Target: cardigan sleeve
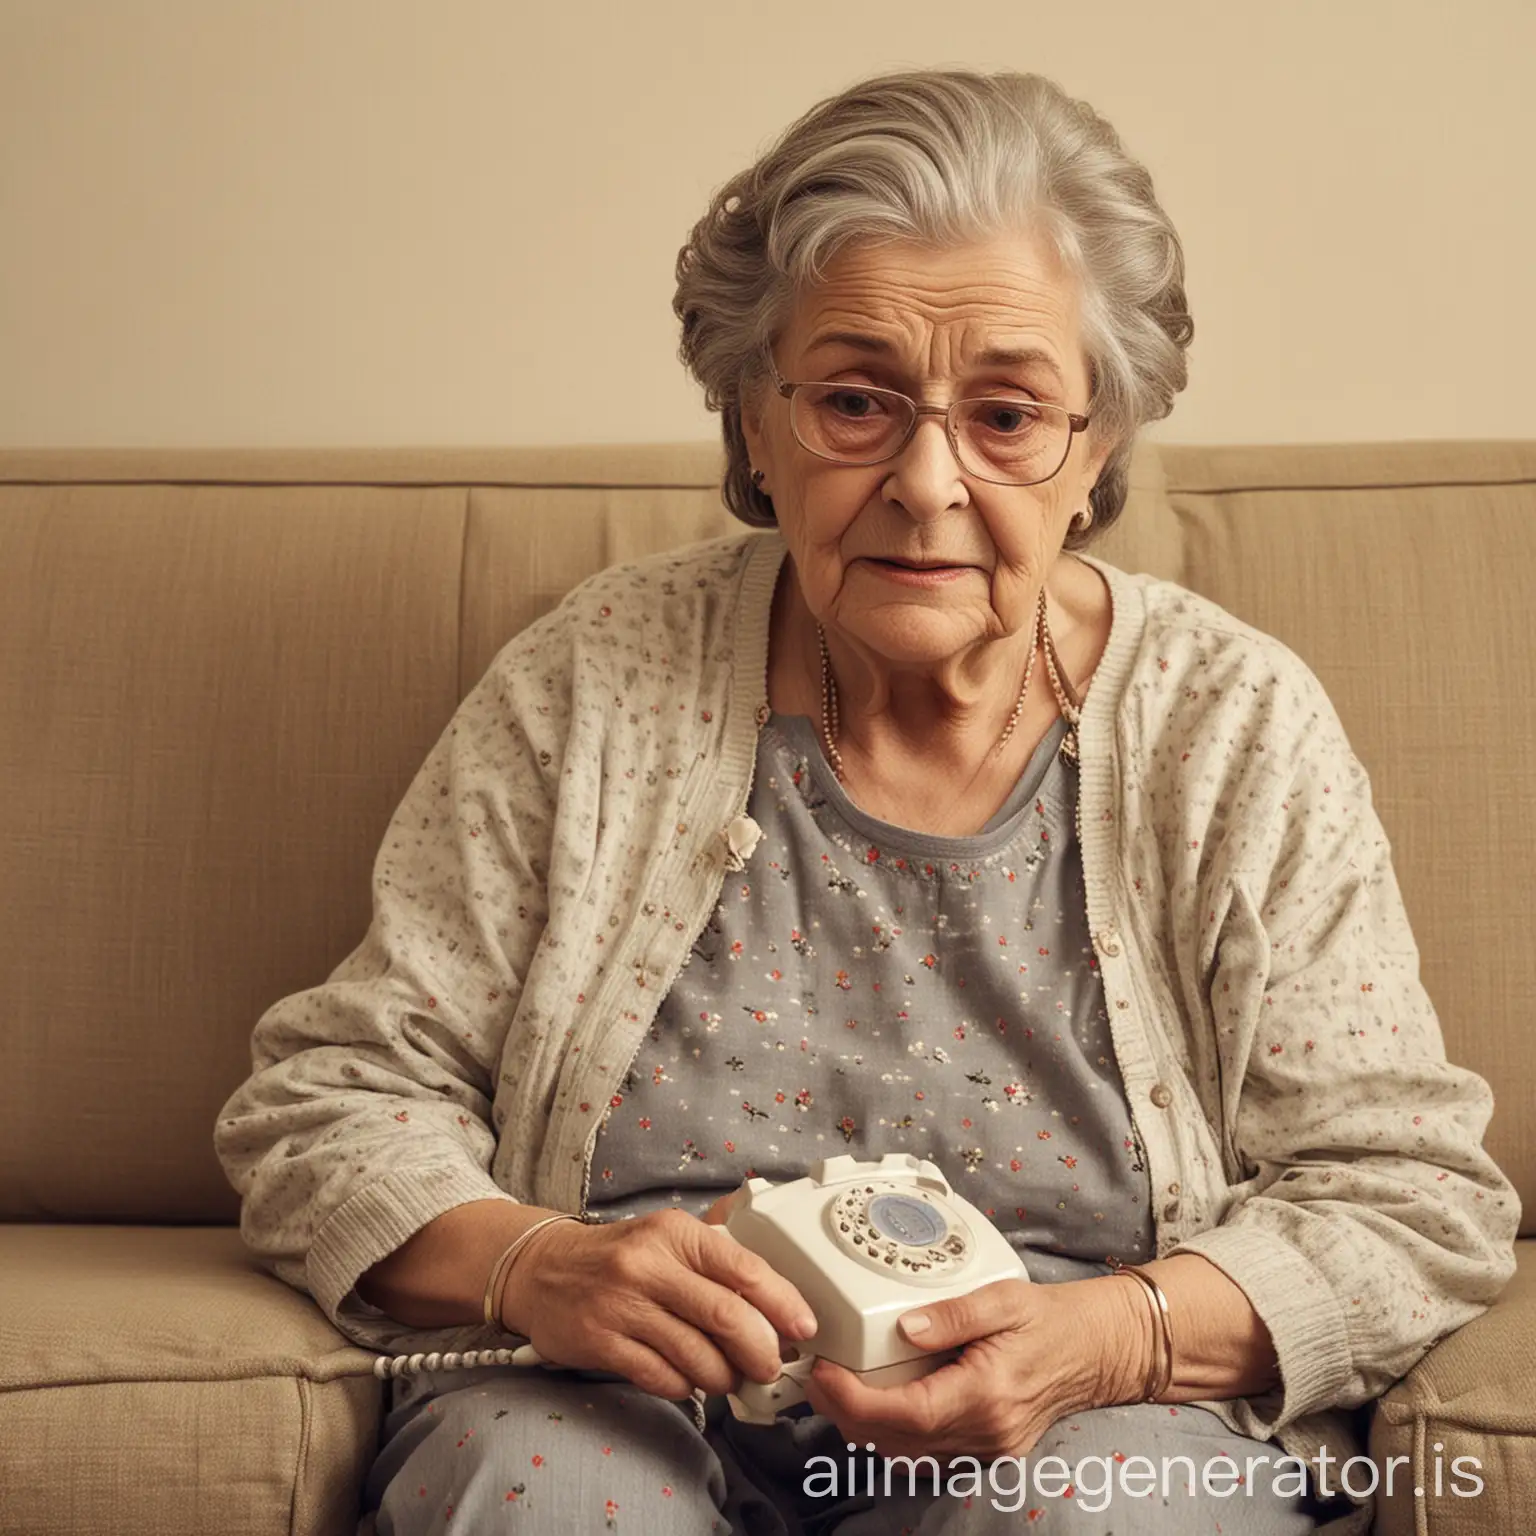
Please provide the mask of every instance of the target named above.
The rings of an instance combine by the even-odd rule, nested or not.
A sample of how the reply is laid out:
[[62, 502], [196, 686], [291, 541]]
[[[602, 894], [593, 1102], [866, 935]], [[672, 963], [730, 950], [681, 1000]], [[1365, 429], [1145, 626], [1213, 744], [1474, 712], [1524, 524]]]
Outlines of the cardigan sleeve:
[[512, 1199], [490, 1176], [497, 1139], [490, 1123], [501, 1053], [546, 918], [546, 879], [570, 699], [569, 609], [563, 604], [508, 643], [453, 715], [394, 811], [373, 865], [371, 923], [362, 941], [324, 982], [272, 1003], [253, 1028], [251, 1073], [218, 1112], [213, 1143], [227, 1177], [241, 1196], [241, 1237], [262, 1268], [315, 1298], [332, 1323], [355, 1342], [379, 1349], [401, 1331], [354, 1293], [356, 1279], [437, 1216], [469, 1200]]
[[1513, 1273], [1519, 1197], [1481, 1145], [1494, 1102], [1486, 1080], [1447, 1061], [1437, 1015], [1419, 976], [1419, 956], [1368, 780], [1320, 683], [1303, 667], [1302, 692], [1312, 716], [1282, 759], [1273, 795], [1243, 826], [1243, 857], [1225, 880], [1225, 904], [1208, 985], [1224, 1094], [1223, 1130], [1231, 1154], [1249, 1176], [1220, 1223], [1169, 1250], [1201, 1253], [1240, 1286], [1270, 1331], [1282, 1384], [1275, 1392], [1233, 1402], [1248, 1434], [1265, 1439], [1306, 1412], [1355, 1407], [1378, 1396], [1444, 1336], [1486, 1310]]

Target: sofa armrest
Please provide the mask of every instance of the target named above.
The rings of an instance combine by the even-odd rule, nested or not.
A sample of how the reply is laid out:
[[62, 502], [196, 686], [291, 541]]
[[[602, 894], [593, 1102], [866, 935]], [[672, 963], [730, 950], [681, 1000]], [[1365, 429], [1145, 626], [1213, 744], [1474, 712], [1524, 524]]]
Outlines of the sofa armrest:
[[[1516, 1243], [1518, 1271], [1490, 1310], [1444, 1339], [1377, 1401], [1370, 1428], [1370, 1451], [1380, 1470], [1375, 1536], [1449, 1536], [1453, 1533], [1536, 1530], [1536, 1396], [1529, 1385], [1536, 1372], [1536, 1239]], [[1389, 1498], [1386, 1468], [1390, 1457], [1409, 1458], [1394, 1468]]]

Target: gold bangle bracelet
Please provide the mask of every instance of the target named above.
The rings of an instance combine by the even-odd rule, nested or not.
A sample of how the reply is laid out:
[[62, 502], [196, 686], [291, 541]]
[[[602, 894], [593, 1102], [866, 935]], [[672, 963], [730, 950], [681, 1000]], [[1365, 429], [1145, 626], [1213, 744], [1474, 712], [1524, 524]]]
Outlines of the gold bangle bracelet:
[[493, 1267], [483, 1297], [484, 1322], [490, 1326], [501, 1326], [499, 1312], [506, 1279], [513, 1262], [523, 1246], [533, 1235], [545, 1227], [561, 1221], [581, 1221], [581, 1217], [562, 1213], [539, 1220], [526, 1229], [503, 1252]]
[[1133, 1276], [1138, 1281], [1148, 1298], [1154, 1325], [1154, 1339], [1160, 1335], [1162, 1344], [1162, 1358], [1159, 1371], [1158, 1350], [1154, 1347], [1152, 1364], [1149, 1370], [1144, 1401], [1157, 1402], [1168, 1392], [1172, 1381], [1174, 1365], [1174, 1352], [1170, 1313], [1166, 1296], [1155, 1279], [1143, 1270], [1111, 1258], [1109, 1262], [1113, 1273]]

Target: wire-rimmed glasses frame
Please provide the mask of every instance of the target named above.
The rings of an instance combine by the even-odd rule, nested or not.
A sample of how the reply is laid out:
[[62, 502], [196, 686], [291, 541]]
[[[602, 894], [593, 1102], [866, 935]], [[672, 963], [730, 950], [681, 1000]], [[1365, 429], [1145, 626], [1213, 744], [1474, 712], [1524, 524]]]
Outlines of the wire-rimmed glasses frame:
[[[1070, 456], [1074, 438], [1088, 428], [1091, 418], [1088, 414], [1074, 413], [1052, 403], [1027, 397], [1031, 408], [1047, 411], [1064, 419], [1069, 427], [1060, 461], [1048, 474], [1024, 481], [997, 479], [974, 470], [961, 458], [956, 423], [958, 410], [966, 404], [979, 401], [997, 403], [1006, 397], [969, 397], [955, 400], [947, 406], [928, 406], [899, 391], [861, 384], [838, 385], [832, 381], [786, 381], [780, 374], [770, 351], [766, 357], [778, 393], [789, 403], [791, 427], [797, 442], [808, 452], [825, 461], [853, 467], [863, 467], [888, 461], [899, 456], [910, 442], [923, 415], [938, 415], [945, 419], [946, 438], [956, 461], [964, 471], [990, 483], [1014, 486], [1029, 486], [1046, 483], [1060, 473]], [[800, 435], [794, 412], [794, 398], [797, 391], [807, 387], [845, 388], [851, 392], [872, 394], [902, 401], [911, 409], [911, 419], [899, 443], [892, 449], [876, 458], [865, 460], [852, 460], [823, 453], [806, 443]]]

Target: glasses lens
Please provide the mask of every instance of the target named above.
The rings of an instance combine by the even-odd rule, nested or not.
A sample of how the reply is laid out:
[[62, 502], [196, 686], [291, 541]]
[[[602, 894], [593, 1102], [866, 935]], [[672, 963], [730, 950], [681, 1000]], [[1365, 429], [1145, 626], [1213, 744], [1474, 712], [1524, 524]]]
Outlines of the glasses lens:
[[877, 461], [896, 452], [913, 420], [912, 403], [893, 393], [850, 386], [811, 384], [798, 389], [793, 400], [793, 424], [803, 445], [815, 453], [841, 462], [864, 463]]
[[957, 411], [960, 460], [968, 470], [982, 477], [1008, 483], [1027, 484], [1048, 480], [1059, 470], [1070, 447], [1071, 429], [1064, 413], [1022, 397], [965, 400]]
[[[990, 397], [962, 401], [956, 411], [959, 459], [969, 473], [1000, 483], [1031, 484], [1050, 479], [1062, 466], [1070, 447], [1071, 432], [1065, 413], [1024, 397]], [[875, 463], [896, 453], [908, 433], [914, 414], [912, 403], [901, 395], [873, 388], [825, 384], [801, 385], [792, 401], [792, 420], [798, 438], [807, 449], [831, 460], [853, 464]]]

